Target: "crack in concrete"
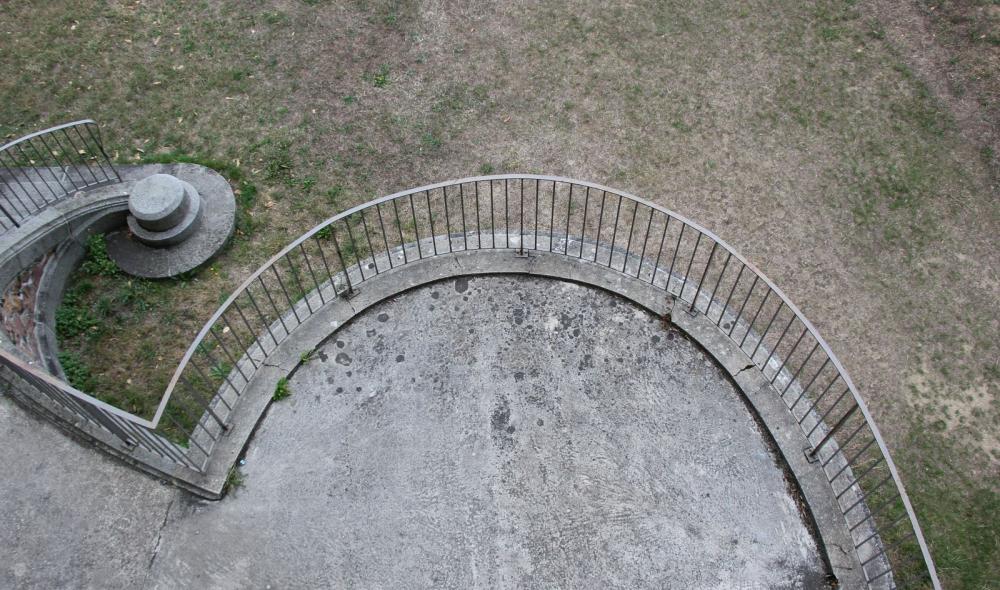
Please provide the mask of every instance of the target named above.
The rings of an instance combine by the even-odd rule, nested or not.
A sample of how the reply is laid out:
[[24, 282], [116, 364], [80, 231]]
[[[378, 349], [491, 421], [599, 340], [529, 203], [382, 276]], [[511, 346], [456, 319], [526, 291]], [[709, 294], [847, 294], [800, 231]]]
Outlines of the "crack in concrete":
[[155, 561], [161, 546], [163, 531], [166, 527], [171, 509], [176, 499], [171, 499], [167, 506], [163, 519], [157, 531], [157, 534], [151, 557], [147, 566], [147, 577], [146, 582], [148, 582]]
[[750, 369], [756, 368], [756, 365], [752, 364], [748, 364], [736, 372], [734, 376], [738, 376], [744, 372]]
[[845, 556], [849, 558], [847, 563], [838, 563], [837, 567], [841, 569], [848, 570], [854, 570], [851, 557], [853, 556], [852, 553], [845, 549], [838, 543], [832, 542], [828, 542], [827, 545], [830, 546], [835, 547]]

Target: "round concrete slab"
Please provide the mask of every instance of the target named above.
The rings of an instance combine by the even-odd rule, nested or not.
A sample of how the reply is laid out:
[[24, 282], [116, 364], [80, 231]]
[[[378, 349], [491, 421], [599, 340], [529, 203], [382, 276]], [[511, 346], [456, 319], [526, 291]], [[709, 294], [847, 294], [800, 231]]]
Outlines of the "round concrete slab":
[[498, 588], [531, 587], [654, 588], [825, 588], [826, 569], [781, 467], [733, 384], [700, 348], [651, 314], [611, 294], [575, 284], [521, 277], [459, 278], [422, 287], [371, 308], [332, 336], [289, 380], [293, 396], [272, 406], [247, 449], [244, 485], [218, 503], [196, 503], [170, 513], [150, 577], [157, 587], [319, 587]]
[[160, 248], [150, 247], [140, 242], [126, 229], [110, 233], [106, 236], [109, 256], [127, 273], [144, 278], [164, 278], [174, 276], [191, 270], [206, 262], [224, 246], [234, 230], [236, 209], [235, 197], [229, 183], [219, 174], [208, 169], [194, 168], [178, 169], [178, 179], [191, 184], [200, 196], [202, 210], [196, 230], [185, 240], [176, 245]]

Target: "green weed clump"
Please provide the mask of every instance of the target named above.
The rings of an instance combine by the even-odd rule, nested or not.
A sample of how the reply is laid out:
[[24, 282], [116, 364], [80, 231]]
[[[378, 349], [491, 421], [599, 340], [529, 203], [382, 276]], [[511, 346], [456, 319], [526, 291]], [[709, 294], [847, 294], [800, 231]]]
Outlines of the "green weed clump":
[[278, 380], [272, 397], [272, 401], [280, 401], [290, 396], [292, 392], [290, 388], [286, 377], [283, 377]]
[[93, 289], [93, 285], [88, 281], [80, 281], [64, 293], [62, 301], [55, 314], [56, 324], [56, 332], [59, 338], [64, 340], [81, 336], [95, 337], [99, 336], [101, 323], [93, 314], [88, 306], [84, 305], [83, 298]]
[[382, 88], [388, 85], [389, 81], [389, 66], [383, 63], [373, 77], [373, 83], [376, 88]]
[[94, 394], [96, 387], [96, 383], [87, 365], [79, 359], [77, 355], [70, 352], [64, 351], [59, 353], [58, 358], [65, 374], [70, 384], [78, 390], [88, 394]]
[[121, 272], [117, 265], [110, 258], [108, 254], [106, 241], [103, 234], [96, 234], [87, 239], [87, 259], [82, 263], [81, 268], [85, 273], [96, 276], [115, 276]]
[[230, 491], [242, 487], [245, 481], [245, 478], [236, 465], [235, 465], [228, 471], [224, 486], [225, 491]]

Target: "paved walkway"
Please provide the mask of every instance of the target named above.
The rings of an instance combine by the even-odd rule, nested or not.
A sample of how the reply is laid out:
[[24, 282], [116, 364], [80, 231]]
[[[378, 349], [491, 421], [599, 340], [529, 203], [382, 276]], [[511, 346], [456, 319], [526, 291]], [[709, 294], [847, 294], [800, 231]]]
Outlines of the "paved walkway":
[[[8, 402], [0, 403], [0, 452], [19, 477], [4, 479], [0, 512], [0, 586], [55, 587], [245, 588], [332, 587], [399, 588], [585, 587], [656, 588], [823, 588], [824, 567], [773, 455], [733, 387], [706, 354], [655, 317], [613, 295], [568, 283], [517, 277], [454, 279], [418, 289], [372, 308], [333, 336], [290, 379], [293, 396], [272, 406], [248, 447], [243, 486], [220, 502], [201, 502], [127, 470], [26, 417]], [[36, 451], [14, 455], [26, 436]]]
[[180, 501], [184, 493], [129, 468], [94, 449], [80, 444], [49, 423], [41, 421], [7, 398], [0, 396], [0, 570], [0, 589], [32, 588], [45, 589], [80, 588], [140, 588], [145, 584], [157, 536], [169, 506]]

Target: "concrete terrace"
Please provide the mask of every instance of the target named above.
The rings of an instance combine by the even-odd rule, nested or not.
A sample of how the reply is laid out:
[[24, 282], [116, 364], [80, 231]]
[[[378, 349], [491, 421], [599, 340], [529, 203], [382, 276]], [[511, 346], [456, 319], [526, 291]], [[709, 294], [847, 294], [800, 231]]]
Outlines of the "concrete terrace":
[[780, 460], [730, 378], [698, 345], [662, 319], [615, 295], [589, 287], [541, 278], [493, 276], [454, 278], [424, 286], [375, 305], [331, 335], [290, 378], [291, 398], [272, 404], [246, 449], [242, 484], [220, 502], [205, 502], [127, 469], [2, 400], [0, 445], [25, 449], [8, 457], [0, 508], [0, 542], [8, 553], [0, 568], [0, 587], [42, 588], [69, 585], [94, 588], [391, 587], [547, 587], [822, 588], [828, 571]]

